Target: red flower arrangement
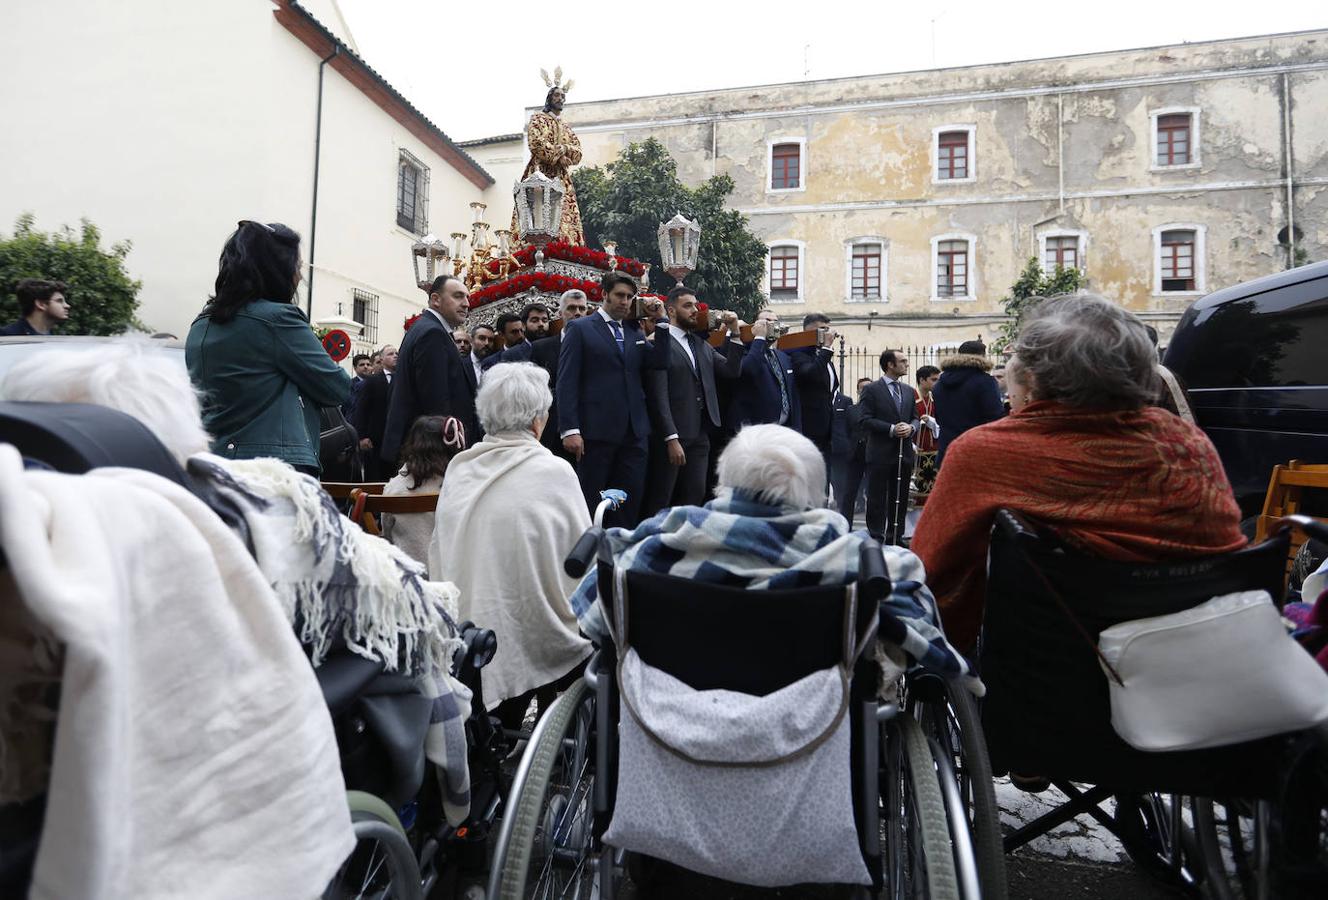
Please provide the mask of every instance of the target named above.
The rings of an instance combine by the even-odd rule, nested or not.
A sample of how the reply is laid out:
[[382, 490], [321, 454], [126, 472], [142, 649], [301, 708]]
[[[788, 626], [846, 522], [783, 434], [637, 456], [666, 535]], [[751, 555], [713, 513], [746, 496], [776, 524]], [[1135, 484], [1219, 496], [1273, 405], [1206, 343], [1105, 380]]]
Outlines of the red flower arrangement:
[[406, 317], [403, 324], [403, 331], [409, 331], [412, 326], [418, 321], [422, 314], [423, 313], [418, 313]]
[[[553, 241], [544, 248], [545, 258], [581, 264], [605, 270], [611, 269], [610, 258], [607, 253], [587, 247], [571, 245], [565, 241]], [[617, 269], [639, 279], [645, 270], [642, 263], [629, 257], [617, 256]], [[532, 246], [526, 246], [515, 251], [512, 255], [523, 267], [533, 265], [536, 249]], [[492, 274], [498, 274], [500, 261], [494, 260], [487, 264], [488, 271]]]

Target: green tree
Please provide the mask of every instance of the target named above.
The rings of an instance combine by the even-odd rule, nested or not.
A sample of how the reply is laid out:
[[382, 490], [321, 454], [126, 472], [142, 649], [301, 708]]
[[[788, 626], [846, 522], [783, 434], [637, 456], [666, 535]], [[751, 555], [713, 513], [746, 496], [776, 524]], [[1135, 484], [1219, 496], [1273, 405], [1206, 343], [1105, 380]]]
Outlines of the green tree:
[[732, 310], [750, 322], [767, 299], [760, 289], [767, 250], [764, 242], [750, 231], [746, 217], [725, 205], [735, 186], [729, 175], [714, 176], [695, 188], [689, 188], [678, 179], [676, 164], [662, 143], [652, 138], [626, 147], [616, 160], [604, 166], [576, 169], [573, 176], [588, 244], [596, 247], [605, 239], [617, 240], [619, 253], [651, 264], [650, 290], [662, 293], [674, 285], [672, 277], [660, 270], [657, 227], [679, 212], [698, 222], [702, 229], [697, 270], [686, 281], [711, 308]]
[[1022, 317], [1025, 311], [1041, 299], [1078, 290], [1082, 284], [1082, 272], [1076, 267], [1067, 268], [1058, 266], [1054, 272], [1046, 273], [1035, 256], [1029, 260], [1007, 295], [1001, 301], [1010, 320], [1003, 325], [1001, 336], [994, 342], [993, 349], [999, 353], [1012, 346], [1017, 339]]
[[25, 278], [38, 278], [63, 281], [68, 285], [71, 304], [70, 318], [59, 330], [66, 334], [107, 335], [120, 333], [137, 322], [134, 317], [141, 283], [131, 278], [124, 263], [132, 245], [127, 241], [117, 242], [108, 249], [102, 249], [100, 231], [89, 221], [83, 218], [79, 234], [67, 225], [52, 234], [34, 230], [34, 215], [25, 212], [16, 219], [13, 237], [0, 236], [0, 322], [9, 323], [19, 318], [20, 310], [15, 290], [17, 282]]

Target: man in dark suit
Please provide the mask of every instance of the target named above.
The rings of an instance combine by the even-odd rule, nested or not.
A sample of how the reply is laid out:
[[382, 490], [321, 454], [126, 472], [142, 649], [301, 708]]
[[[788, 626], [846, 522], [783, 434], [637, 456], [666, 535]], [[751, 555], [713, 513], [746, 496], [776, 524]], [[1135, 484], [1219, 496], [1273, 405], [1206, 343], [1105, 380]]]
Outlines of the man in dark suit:
[[[531, 344], [529, 361], [541, 367], [548, 373], [553, 400], [549, 414], [549, 426], [545, 428], [541, 436], [541, 443], [557, 456], [565, 459], [575, 467], [575, 460], [563, 446], [557, 425], [558, 418], [557, 405], [557, 379], [558, 359], [565, 330], [555, 334], [535, 341]], [[588, 301], [585, 293], [577, 289], [571, 289], [564, 292], [560, 297], [558, 314], [565, 328], [568, 323], [586, 316], [588, 312]]]
[[550, 324], [548, 309], [541, 303], [530, 303], [521, 310], [522, 333], [519, 341], [508, 346], [482, 364], [482, 369], [486, 371], [498, 362], [517, 362], [530, 361], [534, 342], [547, 338]]
[[[642, 377], [645, 369], [666, 367], [671, 346], [662, 342], [648, 343], [639, 327], [624, 322], [637, 292], [637, 281], [621, 271], [610, 271], [601, 278], [602, 301], [599, 311], [565, 325], [559, 356], [556, 392], [558, 399], [558, 431], [566, 451], [577, 460], [577, 472], [588, 507], [593, 512], [600, 500], [599, 493], [606, 488], [620, 488], [629, 496], [623, 507], [607, 515], [604, 524], [631, 527], [638, 523], [646, 469], [646, 440], [650, 430]], [[663, 311], [658, 301], [647, 301], [647, 314], [657, 319]]]
[[798, 397], [792, 360], [786, 352], [777, 349], [767, 336], [771, 324], [778, 318], [771, 310], [762, 310], [752, 327], [753, 339], [742, 362], [736, 390], [726, 416], [725, 427], [734, 434], [747, 424], [780, 424], [800, 432], [802, 427], [800, 402]]
[[865, 388], [861, 402], [860, 426], [866, 434], [867, 499], [866, 518], [867, 529], [873, 538], [894, 545], [900, 545], [903, 539], [905, 517], [907, 513], [909, 485], [915, 458], [911, 437], [918, 427], [915, 390], [901, 380], [908, 373], [908, 360], [901, 350], [885, 350], [879, 359], [884, 376]]
[[349, 420], [360, 438], [360, 447], [364, 452], [366, 481], [386, 481], [396, 474], [395, 461], [390, 464], [384, 463], [378, 452], [383, 444], [394, 376], [398, 359], [398, 350], [391, 345], [386, 345], [379, 353], [383, 371], [367, 376], [356, 398], [356, 403]]
[[824, 330], [816, 347], [797, 348], [788, 353], [793, 365], [799, 399], [803, 434], [816, 445], [826, 463], [827, 479], [830, 474], [832, 403], [840, 388], [838, 375], [834, 368], [832, 344], [837, 335], [830, 327], [830, 318], [823, 313], [810, 313], [803, 318], [803, 331]]
[[529, 357], [529, 342], [526, 338], [523, 317], [512, 313], [503, 313], [497, 317], [495, 326], [502, 343], [502, 347], [490, 353], [481, 364], [482, 371], [487, 371], [501, 362], [526, 361]]
[[461, 356], [452, 337], [453, 330], [463, 325], [468, 311], [469, 295], [464, 283], [456, 277], [444, 275], [435, 279], [426, 309], [406, 334], [399, 354], [380, 455], [385, 462], [395, 462], [407, 431], [416, 418], [422, 415], [454, 416], [463, 423], [468, 447], [481, 437], [475, 410], [476, 379], [474, 369]]
[[643, 512], [647, 517], [668, 506], [699, 505], [705, 500], [710, 447], [709, 429], [720, 425], [721, 418], [715, 376], [732, 379], [738, 376], [744, 350], [737, 340], [738, 322], [736, 314], [725, 313], [723, 323], [729, 337], [721, 353], [695, 332], [698, 324], [697, 299], [692, 289], [679, 285], [668, 293], [665, 306], [668, 321], [655, 328], [655, 342], [669, 341], [670, 353], [667, 368], [647, 372], [647, 395], [652, 429]]

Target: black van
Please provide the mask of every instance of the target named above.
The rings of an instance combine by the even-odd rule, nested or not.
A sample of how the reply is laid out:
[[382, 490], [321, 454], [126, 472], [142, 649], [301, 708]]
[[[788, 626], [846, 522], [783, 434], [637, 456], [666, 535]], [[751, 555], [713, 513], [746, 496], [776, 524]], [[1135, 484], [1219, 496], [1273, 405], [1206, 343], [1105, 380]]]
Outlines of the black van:
[[1184, 314], [1167, 349], [1164, 364], [1186, 384], [1195, 416], [1218, 450], [1244, 516], [1258, 515], [1274, 465], [1296, 459], [1311, 463], [1328, 463], [1328, 261], [1300, 267], [1217, 291], [1195, 302]]

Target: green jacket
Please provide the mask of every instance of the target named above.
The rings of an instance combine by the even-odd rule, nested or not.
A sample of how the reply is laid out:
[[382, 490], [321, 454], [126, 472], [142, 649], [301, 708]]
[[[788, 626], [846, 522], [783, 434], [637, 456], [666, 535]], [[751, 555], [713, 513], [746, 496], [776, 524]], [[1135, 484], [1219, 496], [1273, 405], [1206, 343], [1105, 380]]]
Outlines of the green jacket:
[[292, 465], [319, 467], [320, 425], [319, 408], [339, 405], [350, 396], [350, 377], [326, 352], [297, 305], [260, 300], [247, 304], [230, 323], [215, 323], [206, 309], [192, 324], [186, 342], [186, 360], [191, 379], [203, 396], [203, 424], [214, 439], [211, 450], [219, 456], [236, 459], [276, 457]]

